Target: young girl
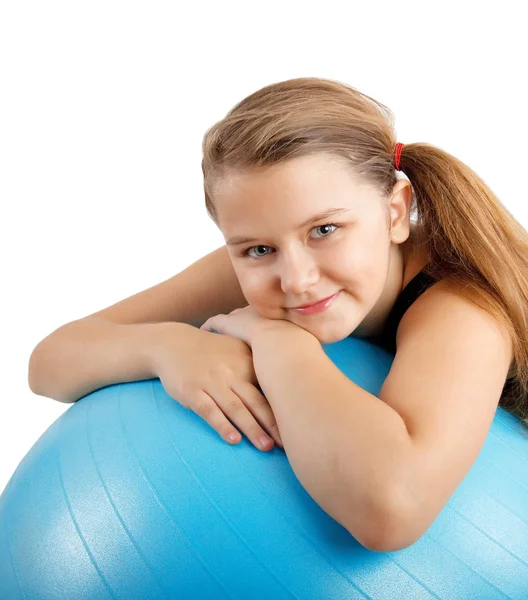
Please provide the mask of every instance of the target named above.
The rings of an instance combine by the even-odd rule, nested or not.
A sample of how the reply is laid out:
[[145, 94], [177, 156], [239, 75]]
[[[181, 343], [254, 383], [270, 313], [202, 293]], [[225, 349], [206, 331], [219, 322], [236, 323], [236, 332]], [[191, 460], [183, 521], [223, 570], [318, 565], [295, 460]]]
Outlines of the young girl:
[[[528, 235], [479, 177], [459, 160], [432, 145], [395, 143], [392, 114], [384, 105], [344, 84], [326, 79], [300, 78], [269, 85], [244, 99], [204, 135], [202, 164], [207, 212], [223, 233], [226, 245], [164, 282], [91, 315], [61, 327], [39, 343], [30, 357], [29, 382], [32, 392], [70, 403], [94, 390], [112, 383], [159, 377], [168, 394], [207, 421], [229, 443], [239, 443], [241, 430], [259, 449], [271, 450], [274, 441], [283, 447], [301, 484], [320, 506], [368, 548], [386, 551], [409, 546], [426, 531], [472, 466], [483, 445], [498, 404], [524, 420], [528, 413]], [[393, 364], [377, 398], [351, 381], [329, 360], [321, 346], [351, 336], [367, 339], [396, 353]]]

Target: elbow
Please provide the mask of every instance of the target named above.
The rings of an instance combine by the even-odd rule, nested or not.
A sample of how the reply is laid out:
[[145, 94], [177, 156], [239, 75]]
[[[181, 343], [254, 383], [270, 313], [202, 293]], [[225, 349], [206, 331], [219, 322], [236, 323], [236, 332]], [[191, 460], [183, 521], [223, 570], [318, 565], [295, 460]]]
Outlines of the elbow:
[[45, 369], [41, 355], [41, 343], [35, 347], [30, 356], [28, 364], [27, 379], [28, 387], [34, 394], [42, 396], [47, 396], [48, 394], [45, 383], [45, 378], [44, 376], [49, 369]]
[[392, 496], [391, 500], [377, 503], [377, 509], [372, 511], [372, 517], [365, 522], [360, 531], [347, 529], [359, 543], [369, 550], [382, 553], [399, 551], [409, 547], [419, 540], [425, 532], [419, 527], [413, 510], [409, 509], [411, 505], [393, 501], [396, 496]]
[[362, 532], [361, 536], [357, 536], [350, 532], [360, 544], [370, 551], [383, 553], [399, 551], [409, 547], [421, 538], [421, 534], [417, 536], [415, 531], [410, 528], [405, 527], [402, 520], [394, 520], [393, 517], [389, 523], [386, 518], [381, 518], [375, 523], [371, 524], [367, 531]]
[[69, 398], [57, 393], [51, 389], [50, 372], [51, 371], [41, 355], [41, 343], [34, 348], [29, 358], [27, 374], [27, 384], [32, 393], [36, 395], [51, 398], [62, 403], [72, 403], [76, 400]]
[[28, 364], [27, 381], [30, 390], [34, 393], [38, 395], [42, 395], [40, 391], [39, 380], [37, 366], [37, 353], [39, 346], [37, 345], [33, 350], [30, 356]]
[[365, 538], [365, 542], [359, 542], [366, 548], [374, 552], [385, 553], [394, 552], [408, 548], [420, 539], [421, 535], [416, 537], [413, 532], [406, 529], [402, 526], [398, 524], [385, 528], [379, 532], [379, 527], [375, 527], [371, 533]]

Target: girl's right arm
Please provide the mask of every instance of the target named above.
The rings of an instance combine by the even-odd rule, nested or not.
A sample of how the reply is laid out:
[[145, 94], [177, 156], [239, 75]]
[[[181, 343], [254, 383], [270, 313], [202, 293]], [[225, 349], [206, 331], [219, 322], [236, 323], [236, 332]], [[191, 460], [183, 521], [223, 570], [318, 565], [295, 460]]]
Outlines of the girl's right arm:
[[[266, 399], [257, 387], [251, 349], [239, 339], [198, 329], [209, 317], [247, 305], [224, 245], [207, 255], [170, 279], [93, 314], [60, 327], [41, 341], [34, 349], [29, 360], [28, 383], [34, 393], [68, 403], [73, 402], [95, 390], [116, 383], [159, 378], [166, 392], [174, 399], [200, 416], [231, 445], [241, 441], [237, 426], [258, 449], [266, 451], [273, 447], [273, 439], [282, 446], [274, 415]], [[263, 443], [261, 439], [267, 432], [272, 438]]]
[[191, 327], [180, 323], [146, 323], [126, 324], [116, 323], [97, 317], [87, 317], [62, 326], [41, 341], [34, 349], [29, 359], [28, 382], [30, 389], [36, 394], [49, 397], [64, 403], [71, 403], [95, 390], [115, 383], [135, 381], [157, 377], [151, 360], [152, 346], [156, 344], [161, 328], [171, 325], [175, 328], [174, 335], [180, 335], [179, 327]]
[[92, 391], [113, 383], [156, 378], [150, 359], [152, 347], [161, 332], [169, 327], [175, 336], [184, 337], [191, 327], [198, 327], [215, 314], [226, 313], [247, 304], [230, 261], [226, 245], [203, 257], [171, 278], [93, 314], [61, 326], [41, 341], [34, 349], [29, 359], [28, 382], [30, 389], [36, 394], [50, 397], [63, 402], [72, 402]]

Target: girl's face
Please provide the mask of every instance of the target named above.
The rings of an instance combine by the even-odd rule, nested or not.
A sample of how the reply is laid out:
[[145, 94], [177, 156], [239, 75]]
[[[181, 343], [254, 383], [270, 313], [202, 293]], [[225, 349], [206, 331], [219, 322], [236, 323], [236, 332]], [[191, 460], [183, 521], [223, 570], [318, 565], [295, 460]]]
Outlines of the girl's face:
[[[279, 165], [229, 174], [219, 185], [214, 198], [220, 228], [224, 236], [233, 266], [248, 303], [265, 317], [290, 321], [309, 331], [323, 343], [334, 343], [353, 333], [358, 337], [370, 337], [378, 333], [401, 289], [403, 266], [400, 244], [408, 238], [410, 188], [404, 180], [397, 183], [387, 212], [387, 202], [373, 186], [360, 183], [340, 159], [320, 154], [295, 159]], [[338, 292], [337, 297], [325, 311], [314, 314], [303, 314], [290, 309], [330, 297]], [[316, 216], [331, 210], [336, 212], [326, 216]]]

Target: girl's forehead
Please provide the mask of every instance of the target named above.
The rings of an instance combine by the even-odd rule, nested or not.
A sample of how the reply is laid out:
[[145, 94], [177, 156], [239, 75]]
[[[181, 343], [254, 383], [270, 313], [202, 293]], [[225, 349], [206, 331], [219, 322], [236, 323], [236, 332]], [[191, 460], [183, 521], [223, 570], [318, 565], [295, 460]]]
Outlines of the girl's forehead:
[[247, 202], [252, 199], [263, 201], [269, 198], [318, 200], [334, 195], [348, 196], [352, 199], [360, 194], [376, 194], [376, 190], [358, 179], [344, 160], [337, 157], [314, 155], [294, 159], [274, 165], [227, 171], [215, 187], [215, 202], [235, 204], [239, 201]]

